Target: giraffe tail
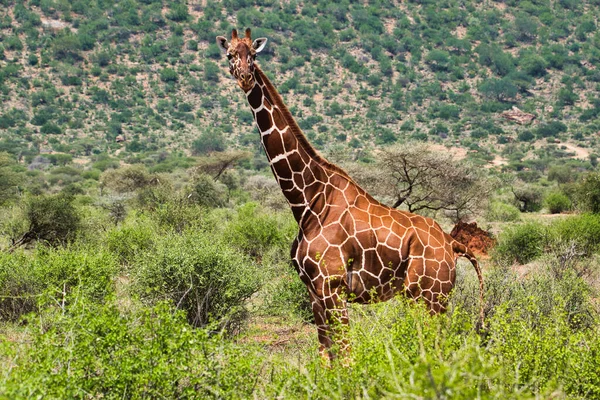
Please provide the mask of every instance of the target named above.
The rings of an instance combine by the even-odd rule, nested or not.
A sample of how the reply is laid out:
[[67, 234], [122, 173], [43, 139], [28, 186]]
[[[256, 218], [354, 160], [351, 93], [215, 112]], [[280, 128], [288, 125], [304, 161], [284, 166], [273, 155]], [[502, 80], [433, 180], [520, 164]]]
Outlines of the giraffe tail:
[[456, 255], [464, 257], [470, 261], [474, 268], [476, 272], [479, 281], [480, 303], [479, 311], [480, 317], [481, 329], [485, 329], [484, 312], [484, 282], [480, 266], [475, 256], [469, 248], [448, 235], [448, 239], [450, 239], [453, 251]]

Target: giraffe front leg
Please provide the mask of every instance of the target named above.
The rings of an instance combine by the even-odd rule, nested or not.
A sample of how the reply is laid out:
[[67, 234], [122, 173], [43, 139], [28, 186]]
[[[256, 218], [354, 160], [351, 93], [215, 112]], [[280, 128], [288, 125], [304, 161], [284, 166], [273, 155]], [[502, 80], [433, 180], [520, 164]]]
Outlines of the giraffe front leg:
[[325, 290], [320, 296], [309, 289], [311, 299], [313, 312], [317, 329], [318, 339], [320, 344], [319, 351], [322, 358], [328, 362], [341, 355], [346, 362], [349, 354], [350, 348], [347, 335], [349, 324], [348, 314], [345, 301], [342, 296], [341, 289]]

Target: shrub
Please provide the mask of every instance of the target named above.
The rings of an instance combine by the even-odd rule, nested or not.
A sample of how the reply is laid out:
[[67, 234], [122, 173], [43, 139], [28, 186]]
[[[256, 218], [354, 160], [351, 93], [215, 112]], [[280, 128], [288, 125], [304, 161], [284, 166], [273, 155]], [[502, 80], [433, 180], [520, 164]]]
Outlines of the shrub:
[[130, 221], [122, 226], [114, 228], [107, 233], [106, 242], [109, 250], [115, 254], [120, 262], [126, 264], [131, 264], [143, 253], [150, 250], [154, 243], [154, 239], [156, 232], [149, 220], [138, 214], [134, 221]]
[[569, 198], [563, 193], [559, 192], [554, 192], [547, 195], [544, 200], [544, 204], [545, 206], [551, 214], [555, 214], [563, 212], [569, 210], [571, 207], [571, 202]]
[[40, 129], [40, 132], [46, 134], [55, 134], [59, 135], [63, 133], [62, 132], [61, 128], [57, 125], [51, 122], [45, 122]]
[[252, 351], [244, 350], [218, 336], [210, 337], [205, 330], [190, 329], [185, 322], [185, 316], [164, 303], [152, 308], [129, 314], [121, 313], [113, 302], [103, 305], [82, 302], [69, 308], [65, 317], [53, 317], [49, 330], [47, 321], [31, 319], [31, 340], [15, 343], [0, 342], [0, 356], [13, 358], [17, 353], [19, 362], [6, 370], [0, 385], [0, 391], [8, 398], [78, 398], [82, 397], [133, 398], [249, 398], [259, 377], [261, 360]]
[[221, 207], [225, 205], [227, 201], [227, 187], [221, 183], [214, 180], [213, 178], [206, 174], [200, 174], [195, 180], [193, 187], [193, 193], [189, 199], [202, 206], [209, 207]]
[[582, 211], [586, 211], [594, 213], [600, 213], [600, 173], [589, 173], [582, 178], [575, 187], [575, 197], [577, 204], [577, 208]]
[[486, 217], [489, 221], [512, 222], [520, 220], [520, 212], [517, 208], [512, 205], [500, 202], [492, 202], [489, 206]]
[[549, 123], [544, 124], [538, 127], [536, 131], [538, 137], [542, 138], [551, 137], [555, 137], [561, 133], [566, 132], [568, 128], [565, 124], [559, 121], [554, 121]]
[[158, 184], [158, 179], [156, 176], [149, 174], [145, 167], [142, 165], [133, 165], [117, 169], [112, 169], [104, 172], [100, 178], [100, 184], [102, 188], [107, 188], [118, 193], [123, 193], [134, 192], [141, 189]]
[[515, 261], [521, 264], [525, 264], [542, 255], [546, 238], [546, 231], [541, 224], [533, 222], [529, 222], [508, 228], [499, 235], [498, 244], [494, 250], [494, 258], [500, 262], [507, 263], [511, 263]]
[[226, 148], [225, 140], [222, 133], [218, 132], [214, 132], [204, 131], [192, 144], [192, 151], [194, 155], [204, 155], [212, 152], [219, 151], [224, 151]]
[[160, 79], [164, 82], [177, 82], [179, 78], [178, 73], [174, 70], [170, 68], [165, 68], [160, 71], [159, 76], [160, 74]]
[[78, 296], [84, 296], [94, 301], [101, 301], [114, 290], [113, 280], [118, 270], [112, 254], [102, 249], [80, 248], [54, 249], [41, 248], [29, 255], [18, 251], [12, 254], [0, 253], [0, 315], [2, 319], [13, 321], [45, 304], [64, 306]]
[[246, 300], [259, 289], [259, 271], [253, 262], [209, 233], [187, 231], [181, 234], [168, 234], [157, 239], [153, 248], [142, 256], [132, 269], [134, 291], [147, 303], [155, 303], [169, 299], [177, 308], [185, 311], [189, 323], [195, 326], [208, 326], [219, 329], [223, 328], [231, 332], [239, 329], [246, 314]]
[[536, 187], [522, 184], [519, 186], [515, 187], [512, 189], [516, 204], [517, 204], [521, 212], [532, 212], [539, 211], [541, 208], [543, 199], [541, 190]]
[[600, 215], [594, 214], [585, 214], [581, 215], [573, 216], [551, 223], [549, 234], [553, 238], [555, 243], [573, 243], [577, 250], [583, 251], [585, 255], [589, 255], [594, 252], [600, 250]]
[[34, 241], [44, 242], [54, 246], [68, 243], [74, 239], [80, 228], [81, 217], [78, 211], [73, 204], [74, 197], [66, 194], [63, 193], [55, 195], [45, 195], [29, 198], [24, 205], [24, 231], [20, 232], [12, 237], [12, 247], [26, 245]]
[[297, 231], [296, 224], [288, 219], [279, 218], [277, 214], [267, 213], [255, 203], [248, 203], [238, 208], [237, 217], [226, 226], [224, 235], [227, 241], [236, 245], [239, 249], [253, 257], [260, 259], [268, 252], [273, 249], [285, 255], [285, 259], [289, 261], [289, 248]]
[[[316, 392], [325, 398], [348, 398], [372, 396], [383, 393], [388, 397], [409, 398], [463, 397], [470, 398], [539, 396], [545, 393], [561, 393], [567, 397], [593, 397], [599, 393], [600, 375], [596, 372], [599, 362], [595, 353], [600, 347], [595, 324], [591, 329], [579, 330], [570, 324], [568, 300], [561, 297], [563, 288], [557, 288], [554, 280], [544, 277], [522, 281], [513, 278], [494, 283], [513, 298], [504, 298], [487, 321], [488, 326], [485, 335], [477, 335], [470, 317], [459, 302], [452, 301], [456, 306], [447, 314], [434, 319], [427, 316], [426, 310], [403, 299], [354, 310], [353, 319], [358, 322], [351, 325], [349, 334], [352, 345], [352, 368], [334, 362], [331, 369], [322, 369], [319, 362], [299, 367], [296, 361], [278, 366], [277, 372], [269, 377], [267, 385], [259, 386], [257, 397], [307, 397]], [[581, 346], [591, 351], [581, 352]], [[543, 290], [549, 295], [544, 299]]]

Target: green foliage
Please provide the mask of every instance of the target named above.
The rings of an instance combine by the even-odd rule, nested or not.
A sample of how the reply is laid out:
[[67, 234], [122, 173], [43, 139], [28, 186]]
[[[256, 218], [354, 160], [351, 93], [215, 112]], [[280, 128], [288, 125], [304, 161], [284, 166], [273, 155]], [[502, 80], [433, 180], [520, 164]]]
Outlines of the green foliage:
[[132, 268], [133, 286], [134, 292], [146, 302], [152, 304], [169, 299], [175, 307], [186, 312], [188, 322], [194, 326], [210, 326], [214, 328], [225, 329], [231, 332], [239, 329], [246, 314], [246, 300], [259, 289], [260, 275], [256, 265], [246, 257], [209, 233], [197, 231], [186, 231], [181, 234], [168, 234], [157, 239], [151, 250], [142, 255]]
[[518, 89], [510, 80], [506, 79], [488, 79], [481, 84], [479, 89], [483, 96], [498, 101], [506, 101], [514, 99], [518, 93]]
[[188, 12], [188, 9], [186, 5], [182, 3], [175, 3], [170, 7], [170, 11], [167, 13], [166, 17], [176, 22], [179, 22], [186, 21], [190, 16]]
[[13, 350], [4, 341], [0, 348], [2, 356], [18, 352], [20, 362], [8, 371], [0, 385], [0, 392], [11, 398], [74, 398], [87, 396], [117, 398], [239, 398], [251, 396], [253, 385], [261, 371], [255, 367], [259, 361], [251, 352], [229, 343], [224, 346], [220, 336], [209, 336], [205, 330], [188, 328], [184, 314], [163, 303], [134, 313], [122, 313], [112, 301], [105, 305], [81, 302], [68, 308], [68, 315], [53, 317], [50, 328], [32, 319], [32, 344], [23, 344]]
[[206, 207], [221, 207], [225, 205], [227, 200], [227, 188], [222, 184], [216, 181], [210, 176], [206, 174], [200, 174], [195, 180], [193, 186], [193, 194], [189, 199], [200, 205]]
[[165, 68], [160, 71], [159, 76], [160, 74], [160, 79], [164, 82], [177, 82], [179, 78], [179, 77], [178, 73], [174, 70], [170, 68]]
[[314, 322], [314, 316], [312, 311], [312, 307], [306, 286], [300, 279], [296, 270], [289, 264], [282, 266], [278, 266], [273, 273], [276, 277], [265, 284], [265, 302], [263, 306], [265, 315], [270, 316], [274, 315], [291, 316], [309, 323]]
[[539, 187], [534, 186], [525, 184], [521, 182], [518, 186], [512, 188], [512, 191], [515, 198], [515, 202], [518, 206], [521, 212], [532, 212], [539, 211], [542, 206], [543, 198], [542, 193]]
[[18, 196], [19, 190], [19, 185], [24, 182], [24, 178], [21, 173], [17, 172], [18, 170], [16, 160], [8, 153], [4, 152], [0, 152], [0, 206], [5, 204]]
[[101, 187], [111, 190], [117, 193], [123, 193], [134, 192], [136, 191], [158, 183], [158, 178], [155, 176], [150, 174], [143, 165], [134, 165], [116, 169], [111, 169], [106, 171], [101, 175], [100, 180]]
[[507, 263], [511, 263], [515, 261], [521, 264], [525, 264], [542, 255], [547, 234], [545, 229], [541, 224], [534, 222], [527, 222], [527, 223], [516, 225], [508, 228], [501, 233], [498, 238], [498, 244], [494, 249], [494, 258], [500, 262]]
[[79, 212], [73, 204], [74, 198], [67, 194], [62, 193], [55, 195], [49, 195], [33, 196], [27, 199], [23, 206], [23, 226], [21, 230], [13, 233], [11, 238], [13, 247], [25, 245], [35, 241], [46, 243], [53, 246], [64, 245], [75, 239], [78, 232], [81, 226], [81, 216]]
[[517, 208], [510, 204], [503, 203], [503, 202], [496, 201], [489, 204], [489, 208], [487, 212], [486, 217], [489, 221], [512, 222], [520, 220], [520, 212]]
[[224, 151], [226, 147], [225, 141], [223, 135], [218, 131], [211, 131], [207, 130], [207, 131], [202, 132], [200, 136], [192, 144], [192, 150], [195, 155], [203, 155], [208, 154], [212, 152], [219, 151]]
[[254, 203], [247, 203], [237, 209], [237, 218], [227, 225], [224, 235], [228, 241], [245, 253], [260, 260], [264, 257], [267, 252], [273, 249], [286, 255], [294, 237], [297, 233], [297, 225], [289, 220], [283, 220], [279, 217], [268, 212]]
[[77, 36], [70, 34], [66, 34], [57, 37], [53, 40], [52, 45], [52, 49], [54, 57], [59, 60], [70, 62], [76, 61], [80, 59], [81, 57], [82, 44]]
[[26, 314], [46, 305], [58, 305], [64, 308], [68, 304], [80, 297], [84, 296], [92, 301], [101, 302], [105, 297], [114, 292], [113, 280], [118, 270], [112, 254], [103, 249], [94, 249], [83, 247], [73, 247], [65, 249], [55, 249], [41, 248], [32, 253], [26, 253], [18, 251], [11, 254], [0, 253], [0, 316], [4, 320], [15, 321]]
[[541, 77], [547, 74], [547, 70], [548, 64], [546, 60], [540, 56], [533, 54], [525, 54], [520, 60], [519, 64], [525, 73], [533, 77]]
[[571, 208], [572, 204], [568, 196], [561, 192], [553, 192], [545, 196], [544, 200], [544, 204], [550, 213], [555, 214], [567, 211]]
[[150, 250], [154, 243], [154, 238], [156, 234], [155, 228], [149, 220], [140, 216], [136, 216], [136, 221], [129, 220], [124, 224], [110, 230], [107, 234], [106, 239], [106, 243], [108, 250], [115, 254], [120, 263], [130, 265], [142, 254]]
[[551, 121], [553, 122], [543, 124], [536, 129], [536, 133], [538, 137], [543, 138], [551, 137], [555, 137], [560, 134], [567, 131], [567, 126], [563, 123], [559, 121]]
[[42, 126], [40, 130], [41, 133], [48, 134], [58, 135], [62, 134], [62, 129], [56, 124], [51, 122], [47, 122], [42, 125]]
[[550, 226], [549, 233], [552, 240], [551, 246], [560, 250], [560, 246], [573, 245], [578, 251], [582, 251], [586, 255], [590, 255], [596, 252], [600, 249], [600, 215], [594, 214], [583, 214], [581, 215], [573, 216], [556, 221]]
[[586, 211], [594, 213], [600, 213], [600, 173], [587, 173], [575, 187], [575, 196], [577, 203], [577, 208], [583, 211]]
[[[571, 275], [557, 281], [545, 271], [519, 280], [497, 269], [490, 272], [489, 286], [500, 294], [501, 302], [488, 317], [485, 335], [478, 335], [466, 308], [477, 300], [466, 293], [454, 293], [450, 313], [431, 320], [424, 307], [416, 307], [405, 299], [354, 310], [353, 318], [358, 321], [351, 326], [349, 335], [352, 343], [352, 369], [335, 361], [330, 369], [324, 369], [317, 363], [299, 366], [287, 361], [277, 366], [277, 373], [271, 376], [260, 394], [264, 397], [307, 397], [316, 392], [324, 398], [385, 397], [410, 398], [485, 398], [499, 396], [509, 398], [534, 397], [549, 393], [560, 393], [566, 397], [589, 397], [599, 392], [598, 360], [595, 352], [600, 343], [597, 337], [597, 321], [588, 329], [573, 324], [574, 320], [587, 316], [583, 309], [572, 308], [574, 298], [582, 305], [590, 304], [589, 293], [579, 291], [585, 287], [580, 279]], [[581, 345], [594, 350], [582, 355]], [[573, 288], [580, 295], [569, 292]]]

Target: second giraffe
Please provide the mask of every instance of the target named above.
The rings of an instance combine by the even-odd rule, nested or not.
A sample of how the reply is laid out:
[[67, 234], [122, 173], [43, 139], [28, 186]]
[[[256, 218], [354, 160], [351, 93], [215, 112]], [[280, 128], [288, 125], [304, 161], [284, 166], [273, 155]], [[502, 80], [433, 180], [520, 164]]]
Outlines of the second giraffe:
[[261, 140], [274, 175], [291, 208], [299, 227], [299, 234], [292, 244], [291, 257], [301, 279], [307, 286], [312, 305], [322, 355], [331, 358], [337, 356], [332, 346], [337, 343], [343, 353], [348, 345], [346, 340], [335, 335], [336, 330], [343, 330], [343, 326], [348, 324], [347, 302], [365, 303], [388, 300], [398, 293], [403, 293], [416, 300], [424, 300], [432, 315], [445, 311], [447, 298], [453, 288], [456, 276], [455, 263], [458, 256], [465, 256], [474, 266], [480, 285], [480, 315], [483, 324], [483, 278], [477, 261], [468, 248], [451, 237], [432, 219], [388, 207], [375, 199], [353, 181], [345, 171], [321, 157], [308, 141], [271, 82], [255, 62], [256, 55], [265, 48], [267, 39], [261, 38], [251, 41], [251, 31], [247, 29], [243, 38], [234, 29], [230, 43], [225, 37], [217, 36], [217, 43], [229, 60], [229, 70], [246, 96], [259, 131]]

